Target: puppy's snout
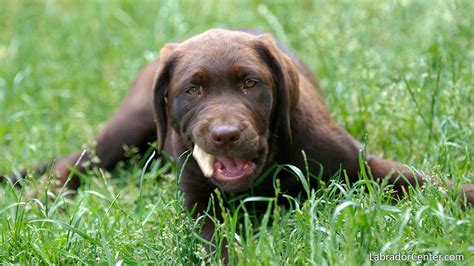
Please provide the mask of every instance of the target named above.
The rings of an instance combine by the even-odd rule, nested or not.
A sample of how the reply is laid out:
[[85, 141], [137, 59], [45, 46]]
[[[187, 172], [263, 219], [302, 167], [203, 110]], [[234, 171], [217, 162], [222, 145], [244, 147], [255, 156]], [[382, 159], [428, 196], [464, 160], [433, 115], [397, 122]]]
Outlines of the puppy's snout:
[[217, 125], [219, 126], [215, 126], [210, 129], [210, 137], [214, 145], [218, 146], [219, 147], [229, 146], [236, 143], [240, 138], [241, 136], [241, 131], [238, 126], [234, 125]]

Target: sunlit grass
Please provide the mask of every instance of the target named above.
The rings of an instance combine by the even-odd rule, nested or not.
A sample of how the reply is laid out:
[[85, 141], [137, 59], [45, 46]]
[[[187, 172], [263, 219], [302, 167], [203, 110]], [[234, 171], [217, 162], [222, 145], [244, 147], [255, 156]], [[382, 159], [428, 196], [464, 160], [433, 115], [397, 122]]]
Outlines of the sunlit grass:
[[[474, 51], [473, 44], [474, 28], [473, 3], [466, 1], [281, 1], [272, 4], [255, 1], [142, 1], [39, 2], [3, 1], [0, 10], [0, 172], [7, 172], [40, 163], [87, 146], [109, 116], [114, 112], [141, 66], [153, 58], [165, 43], [177, 41], [214, 27], [237, 28], [257, 28], [271, 33], [297, 53], [320, 79], [327, 103], [335, 119], [360, 140], [367, 143], [370, 152], [406, 163], [418, 169], [450, 178], [457, 182], [474, 183], [474, 168], [472, 164], [474, 136]], [[165, 160], [146, 164], [148, 158], [133, 158], [132, 162], [121, 166], [111, 173], [93, 171], [84, 175], [83, 185], [74, 198], [58, 196], [46, 189], [47, 180], [31, 176], [27, 185], [20, 189], [12, 189], [10, 185], [0, 186], [0, 261], [24, 264], [41, 263], [130, 263], [183, 264], [219, 261], [219, 252], [208, 254], [198, 234], [201, 219], [191, 219], [182, 204], [182, 196], [178, 192], [175, 165]], [[216, 244], [226, 237], [230, 246], [230, 261], [242, 264], [369, 264], [369, 253], [404, 253], [462, 254], [466, 265], [474, 263], [474, 211], [459, 209], [461, 204], [444, 192], [429, 186], [423, 191], [408, 191], [408, 196], [394, 205], [386, 187], [368, 182], [369, 178], [362, 172], [360, 182], [350, 186], [343, 181], [327, 181], [317, 191], [303, 191], [304, 198], [291, 198], [278, 192], [271, 198], [243, 198], [223, 213], [224, 221], [216, 229]], [[288, 178], [307, 180], [306, 170], [288, 172]], [[253, 211], [254, 204], [263, 205], [266, 212], [257, 216]], [[214, 199], [214, 204], [231, 196], [223, 194]]]

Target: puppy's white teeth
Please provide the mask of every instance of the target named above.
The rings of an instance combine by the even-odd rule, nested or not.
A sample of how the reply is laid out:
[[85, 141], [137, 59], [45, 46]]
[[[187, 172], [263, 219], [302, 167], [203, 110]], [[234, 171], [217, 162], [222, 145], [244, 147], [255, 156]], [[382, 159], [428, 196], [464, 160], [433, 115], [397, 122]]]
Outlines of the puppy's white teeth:
[[207, 153], [203, 150], [196, 144], [194, 146], [193, 155], [203, 173], [205, 177], [210, 177], [212, 176], [214, 171], [213, 166], [215, 160], [215, 156]]

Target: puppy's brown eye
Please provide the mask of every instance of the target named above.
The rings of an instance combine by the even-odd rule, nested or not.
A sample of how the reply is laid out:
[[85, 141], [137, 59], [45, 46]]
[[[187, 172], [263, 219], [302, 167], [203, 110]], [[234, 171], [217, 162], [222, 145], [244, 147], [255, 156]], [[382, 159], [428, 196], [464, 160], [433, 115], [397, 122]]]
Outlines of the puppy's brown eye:
[[245, 89], [249, 89], [255, 87], [257, 83], [257, 81], [251, 79], [247, 79], [244, 81], [243, 88]]
[[186, 88], [185, 93], [191, 96], [197, 96], [201, 95], [201, 91], [199, 87], [192, 85], [194, 86], [190, 86]]

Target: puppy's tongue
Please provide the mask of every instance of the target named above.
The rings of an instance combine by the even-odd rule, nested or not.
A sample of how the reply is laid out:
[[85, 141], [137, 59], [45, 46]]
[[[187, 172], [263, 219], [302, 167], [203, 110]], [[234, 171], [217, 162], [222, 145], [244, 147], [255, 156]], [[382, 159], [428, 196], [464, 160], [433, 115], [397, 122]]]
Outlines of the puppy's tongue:
[[194, 145], [193, 156], [201, 169], [204, 176], [209, 177], [213, 177], [222, 181], [231, 181], [233, 182], [240, 178], [247, 177], [252, 174], [256, 166], [251, 160], [243, 160], [235, 158], [225, 155], [219, 155], [215, 156], [207, 153], [197, 145]]
[[217, 155], [214, 162], [213, 167], [215, 172], [219, 171], [221, 173], [225, 176], [229, 177], [233, 177], [242, 175], [248, 167], [251, 162], [246, 160], [241, 160], [224, 155]]

